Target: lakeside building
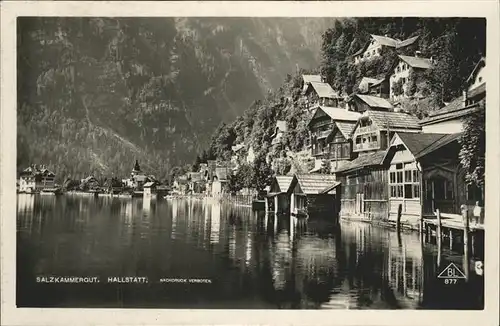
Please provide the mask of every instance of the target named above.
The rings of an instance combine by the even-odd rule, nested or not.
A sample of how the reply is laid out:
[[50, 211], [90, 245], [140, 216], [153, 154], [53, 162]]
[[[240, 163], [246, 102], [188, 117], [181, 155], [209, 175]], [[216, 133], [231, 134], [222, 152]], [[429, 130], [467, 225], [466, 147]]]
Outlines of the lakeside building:
[[423, 132], [459, 133], [463, 131], [464, 125], [464, 118], [480, 110], [484, 110], [484, 104], [486, 96], [486, 62], [483, 57], [476, 65], [466, 81], [462, 95], [453, 100], [443, 108], [431, 112], [427, 118], [421, 121]]
[[365, 45], [352, 55], [355, 64], [358, 64], [364, 61], [370, 60], [374, 58], [380, 57], [385, 49], [389, 49], [398, 51], [407, 50], [410, 46], [415, 45], [419, 37], [420, 36], [415, 36], [402, 41], [401, 40], [392, 38], [387, 35], [382, 36], [380, 35], [370, 34], [370, 40], [364, 44]]
[[[476, 201], [467, 199], [467, 186], [465, 182], [465, 172], [461, 167], [458, 155], [460, 148], [459, 140], [461, 133], [451, 134], [425, 133], [416, 134], [402, 133], [396, 133], [384, 158], [382, 164], [387, 167], [389, 174], [388, 180], [389, 190], [389, 219], [395, 221], [399, 212], [402, 222], [417, 229], [422, 216], [433, 216], [437, 208], [444, 213], [460, 214], [460, 205], [467, 204], [473, 207]], [[468, 209], [471, 214], [472, 209]]]
[[330, 174], [298, 174], [294, 175], [287, 192], [290, 197], [290, 215], [310, 217], [313, 216], [327, 216], [335, 222], [338, 222], [338, 214], [340, 207], [340, 196], [337, 195], [337, 188], [340, 187], [340, 182], [336, 181], [335, 176]]
[[146, 176], [141, 170], [141, 169], [137, 159], [136, 161], [130, 175], [130, 178], [121, 180], [125, 186], [125, 187], [134, 189], [139, 190], [139, 191], [143, 189], [143, 185], [148, 181], [152, 181], [150, 177]]
[[38, 167], [37, 165], [33, 165], [21, 171], [19, 178], [19, 191], [25, 193], [30, 193], [37, 192], [45, 188], [51, 188], [55, 187], [55, 173], [49, 170], [44, 166]]
[[290, 197], [287, 192], [293, 179], [293, 176], [279, 175], [274, 177], [271, 183], [266, 199], [266, 211], [273, 212], [276, 214], [285, 214], [285, 215], [290, 213]]

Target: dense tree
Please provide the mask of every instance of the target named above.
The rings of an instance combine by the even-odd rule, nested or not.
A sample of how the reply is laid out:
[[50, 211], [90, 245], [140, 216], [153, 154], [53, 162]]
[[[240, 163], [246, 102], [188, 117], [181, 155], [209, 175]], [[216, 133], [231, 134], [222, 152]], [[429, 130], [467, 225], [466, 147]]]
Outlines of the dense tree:
[[460, 139], [461, 147], [459, 155], [462, 165], [466, 171], [466, 180], [468, 184], [475, 185], [480, 187], [484, 185], [485, 161], [486, 140], [485, 125], [485, 108], [484, 101], [481, 105], [480, 110], [468, 116], [465, 123], [464, 131]]

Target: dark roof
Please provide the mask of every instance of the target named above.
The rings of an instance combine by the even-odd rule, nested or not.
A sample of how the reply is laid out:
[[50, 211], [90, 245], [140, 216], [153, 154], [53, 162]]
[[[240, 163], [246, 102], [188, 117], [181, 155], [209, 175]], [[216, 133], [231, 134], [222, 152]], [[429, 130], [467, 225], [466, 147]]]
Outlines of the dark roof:
[[381, 150], [376, 152], [363, 154], [357, 158], [351, 161], [346, 162], [338, 168], [336, 169], [335, 173], [343, 173], [352, 171], [371, 166], [374, 166], [382, 164], [384, 156], [385, 156], [386, 152], [385, 150]]
[[317, 113], [321, 111], [328, 115], [332, 120], [337, 121], [350, 122], [355, 123], [361, 116], [361, 114], [357, 112], [349, 111], [346, 110], [341, 108], [337, 108], [325, 106], [318, 106], [315, 112], [311, 118], [308, 124], [309, 125], [315, 118]]
[[430, 59], [426, 58], [408, 56], [402, 55], [397, 56], [402, 60], [404, 61], [410, 66], [414, 68], [427, 69], [433, 68], [432, 67], [432, 62]]
[[443, 121], [461, 117], [472, 113], [480, 109], [480, 106], [476, 103], [465, 107], [463, 103], [463, 99], [462, 96], [456, 98], [446, 106], [438, 110], [436, 110], [430, 113], [429, 116], [421, 121], [421, 125], [426, 125], [431, 124], [434, 122]]
[[[461, 135], [461, 133], [450, 134], [434, 133], [395, 133], [399, 137], [406, 147], [413, 155], [417, 159], [418, 159], [429, 154], [442, 147], [458, 139]], [[388, 156], [389, 158], [389, 152], [393, 152], [388, 149], [384, 162]]]
[[478, 95], [486, 92], [486, 83], [484, 83], [480, 85], [469, 91], [468, 90], [467, 97], [470, 98], [474, 97]]
[[[319, 194], [326, 189], [337, 183], [335, 176], [330, 174], [299, 174], [294, 176], [294, 180], [296, 178], [304, 194]], [[289, 191], [293, 190], [289, 188]], [[293, 183], [290, 185], [290, 188]]]
[[418, 130], [422, 129], [417, 118], [409, 114], [401, 112], [394, 112], [380, 111], [370, 110], [365, 112], [365, 115], [369, 117], [381, 130], [386, 130], [387, 126], [391, 129]]

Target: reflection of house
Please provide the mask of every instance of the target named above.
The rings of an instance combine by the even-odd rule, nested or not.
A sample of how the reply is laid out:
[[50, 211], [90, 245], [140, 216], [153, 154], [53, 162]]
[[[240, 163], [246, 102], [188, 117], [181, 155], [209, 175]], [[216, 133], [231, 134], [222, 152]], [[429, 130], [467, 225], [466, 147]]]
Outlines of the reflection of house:
[[334, 107], [338, 107], [342, 99], [338, 92], [334, 91], [330, 85], [326, 83], [311, 82], [306, 89], [304, 95], [308, 100], [308, 104], [309, 110], [318, 105], [322, 105]]
[[19, 191], [28, 193], [38, 191], [44, 188], [51, 188], [55, 186], [55, 174], [47, 169], [43, 166], [39, 168], [35, 165], [32, 165], [24, 170], [20, 173], [19, 186]]
[[[418, 56], [406, 56], [400, 55], [398, 58], [392, 69], [392, 75], [390, 76], [389, 83], [390, 99], [395, 100], [408, 96], [405, 95], [409, 86], [410, 78], [415, 82], [419, 79], [419, 75], [427, 70], [432, 68], [433, 64], [432, 58], [422, 58]], [[401, 89], [395, 89], [396, 84], [400, 82], [401, 84]]]
[[467, 80], [466, 84], [466, 88], [463, 92], [463, 95], [455, 99], [443, 108], [434, 111], [430, 113], [428, 118], [424, 119], [421, 123], [424, 132], [454, 133], [463, 132], [463, 118], [483, 108], [478, 104], [486, 98], [485, 68], [485, 59], [483, 58], [478, 62], [473, 71]]
[[287, 192], [290, 196], [290, 211], [292, 215], [304, 216], [319, 215], [326, 215], [330, 218], [332, 218], [334, 222], [338, 221], [338, 212], [340, 208], [340, 203], [339, 198], [336, 194], [336, 189], [341, 183], [337, 182], [334, 175], [320, 174], [304, 174], [302, 175], [294, 175]]
[[283, 176], [275, 176], [273, 179], [266, 199], [267, 203], [266, 207], [267, 207], [269, 211], [272, 211], [276, 214], [290, 214], [290, 198], [287, 193], [292, 180], [293, 176]]
[[381, 56], [383, 48], [388, 48], [396, 50], [401, 50], [406, 48], [414, 44], [417, 40], [418, 36], [413, 37], [403, 41], [386, 36], [388, 35], [383, 36], [377, 35], [371, 35], [370, 41], [365, 44], [360, 50], [353, 54], [354, 62], [356, 64], [363, 62], [363, 61], [372, 59]]
[[[391, 145], [384, 159], [384, 163], [389, 166], [389, 175], [388, 179], [389, 191], [389, 218], [395, 220], [399, 209], [402, 213], [401, 221], [418, 228], [421, 215], [433, 215], [436, 208], [442, 212], [460, 214], [460, 205], [467, 202], [467, 191], [464, 174], [459, 164], [458, 154], [460, 147], [458, 140], [461, 134], [439, 134], [427, 133], [419, 134], [397, 133], [391, 141]], [[467, 203], [473, 205], [474, 200]]]
[[353, 129], [352, 137], [353, 143], [353, 151], [357, 153], [366, 152], [371, 152], [386, 149], [389, 141], [395, 132], [421, 132], [421, 127], [417, 118], [409, 114], [401, 112], [393, 112], [369, 110], [364, 112]]
[[278, 120], [276, 123], [276, 126], [273, 134], [271, 137], [272, 141], [272, 145], [275, 146], [279, 145], [284, 134], [287, 130], [287, 128], [286, 121], [282, 120]]

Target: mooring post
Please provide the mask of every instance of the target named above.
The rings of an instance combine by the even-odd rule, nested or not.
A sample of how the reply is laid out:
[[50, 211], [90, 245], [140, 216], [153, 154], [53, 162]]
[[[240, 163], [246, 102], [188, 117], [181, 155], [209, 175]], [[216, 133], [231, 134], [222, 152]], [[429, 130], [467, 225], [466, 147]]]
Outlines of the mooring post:
[[461, 205], [461, 209], [463, 222], [463, 236], [464, 242], [463, 240], [464, 249], [464, 253], [468, 253], [468, 248], [469, 228], [469, 221], [467, 213], [467, 206], [465, 205]]
[[400, 204], [399, 203], [397, 215], [396, 228], [398, 232], [400, 231], [400, 227], [402, 211], [402, 205]]
[[442, 234], [442, 228], [441, 215], [439, 209], [436, 209], [437, 223], [436, 238], [436, 242], [440, 244], [441, 244]]
[[450, 250], [454, 249], [453, 248], [453, 237], [452, 228], [450, 228], [449, 231], [449, 242]]

